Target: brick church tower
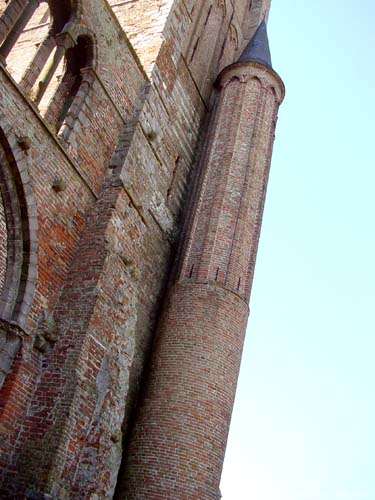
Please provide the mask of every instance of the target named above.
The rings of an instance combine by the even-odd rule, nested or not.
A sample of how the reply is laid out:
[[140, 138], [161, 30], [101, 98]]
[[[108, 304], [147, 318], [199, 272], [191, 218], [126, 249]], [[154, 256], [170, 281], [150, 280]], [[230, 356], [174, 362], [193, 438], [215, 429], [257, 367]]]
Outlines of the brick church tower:
[[219, 485], [240, 363], [278, 110], [284, 96], [284, 85], [272, 68], [266, 25], [270, 0], [20, 0], [0, 0], [0, 499], [217, 500]]

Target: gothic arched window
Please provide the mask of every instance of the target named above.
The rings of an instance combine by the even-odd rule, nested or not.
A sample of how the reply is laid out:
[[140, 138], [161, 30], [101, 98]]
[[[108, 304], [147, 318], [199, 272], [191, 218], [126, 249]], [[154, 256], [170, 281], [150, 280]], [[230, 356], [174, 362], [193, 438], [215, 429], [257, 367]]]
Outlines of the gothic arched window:
[[34, 1], [33, 8], [25, 9], [1, 45], [0, 50], [0, 55], [9, 72], [17, 83], [21, 83], [21, 88], [26, 79], [30, 79], [30, 63], [33, 63], [33, 73], [35, 73], [35, 57], [38, 52], [40, 47], [44, 47], [46, 43], [52, 44], [50, 29], [50, 10], [47, 2], [43, 1], [38, 5]]
[[64, 45], [64, 58], [59, 62], [51, 79], [51, 85], [40, 102], [40, 109], [47, 122], [54, 127], [56, 131], [60, 130], [61, 126], [69, 113], [81, 87], [83, 80], [83, 70], [92, 66], [93, 60], [93, 44], [91, 38], [85, 35], [80, 35], [75, 43], [71, 40], [65, 39], [61, 45]]
[[[25, 184], [26, 168], [22, 175], [18, 168], [10, 146], [2, 130], [0, 128], [0, 236], [1, 240], [0, 249], [0, 319], [24, 323], [31, 305], [35, 286], [37, 265], [36, 258], [37, 254], [36, 221], [37, 214], [35, 205], [31, 205], [33, 199], [29, 179]], [[30, 224], [33, 218], [34, 223]]]
[[76, 30], [77, 26], [69, 25], [72, 15], [70, 0], [0, 0], [0, 58], [20, 87], [35, 103], [46, 120], [57, 132], [66, 118], [82, 84], [83, 78], [83, 71], [92, 65], [93, 57], [93, 46], [92, 39], [86, 35], [77, 36]]

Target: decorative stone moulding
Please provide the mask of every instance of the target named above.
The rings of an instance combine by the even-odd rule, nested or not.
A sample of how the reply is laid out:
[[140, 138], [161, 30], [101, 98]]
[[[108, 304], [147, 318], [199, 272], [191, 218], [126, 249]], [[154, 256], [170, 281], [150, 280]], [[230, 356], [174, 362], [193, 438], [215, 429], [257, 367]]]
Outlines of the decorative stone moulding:
[[239, 62], [231, 65], [223, 70], [216, 81], [215, 86], [219, 88], [224, 88], [234, 79], [238, 79], [241, 83], [245, 83], [252, 79], [258, 79], [263, 89], [274, 91], [277, 99], [278, 104], [282, 102], [285, 96], [285, 89], [284, 84], [280, 77], [273, 69], [265, 67], [265, 66], [255, 62]]
[[37, 210], [28, 170], [27, 156], [25, 152], [30, 140], [27, 136], [17, 136], [9, 125], [2, 120], [0, 115], [0, 179], [7, 224], [8, 242], [8, 252], [6, 273], [4, 287], [0, 296], [0, 318], [14, 322], [22, 326], [25, 325], [33, 301], [38, 269], [38, 242], [37, 235], [38, 227]]

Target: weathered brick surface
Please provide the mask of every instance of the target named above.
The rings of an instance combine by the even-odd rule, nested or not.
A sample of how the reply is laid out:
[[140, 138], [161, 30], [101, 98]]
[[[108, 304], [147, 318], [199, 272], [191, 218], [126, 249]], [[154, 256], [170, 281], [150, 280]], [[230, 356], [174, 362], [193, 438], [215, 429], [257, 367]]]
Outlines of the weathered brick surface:
[[200, 165], [201, 177], [197, 190], [175, 279], [176, 283], [170, 292], [154, 347], [149, 376], [130, 440], [124, 477], [119, 490], [119, 499], [217, 499], [218, 491], [246, 326], [247, 312], [266, 190], [278, 107], [284, 96], [283, 83], [273, 71], [255, 63], [236, 63], [225, 69], [218, 79], [219, 92]]
[[[95, 24], [95, 34], [101, 42], [96, 49], [103, 54], [103, 61], [96, 66], [93, 82], [65, 147], [61, 147], [28, 101], [10, 79], [4, 70], [1, 74], [2, 81], [1, 106], [3, 113], [1, 126], [9, 141], [20, 135], [30, 138], [30, 149], [20, 154], [31, 181], [32, 191], [38, 210], [38, 245], [37, 266], [38, 274], [31, 312], [25, 325], [28, 333], [32, 333], [43, 310], [53, 312], [68, 275], [68, 271], [84, 228], [87, 215], [93, 208], [102, 186], [105, 175], [122, 126], [132, 112], [145, 80], [139, 65], [129, 51], [123, 34], [113, 22], [109, 10], [107, 16], [103, 16], [106, 7], [97, 1], [85, 3], [90, 24], [87, 28], [80, 25], [78, 30], [89, 29]], [[33, 340], [26, 336], [14, 364], [13, 373], [6, 380], [1, 397], [3, 407], [1, 432], [6, 441], [2, 450], [2, 473], [6, 478], [2, 489], [13, 498], [21, 484], [32, 488], [33, 478], [39, 474], [42, 482], [48, 473], [48, 469], [27, 467], [28, 477], [22, 480], [22, 474], [27, 469], [22, 465], [32, 459], [36, 465], [38, 455], [36, 443], [44, 444], [41, 439], [44, 429], [49, 427], [46, 421], [47, 413], [44, 409], [40, 415], [30, 408], [54, 406], [56, 393], [53, 389], [56, 376], [43, 359], [45, 355], [33, 348]], [[51, 188], [56, 179], [61, 180], [66, 187], [62, 192], [56, 192]], [[66, 423], [61, 414], [55, 424], [60, 433]], [[73, 384], [69, 367], [65, 365], [66, 383]], [[43, 387], [43, 375], [48, 381], [46, 392], [38, 387], [37, 381], [42, 376], [39, 387]], [[108, 68], [104, 66], [106, 51]], [[116, 41], [116, 51], [110, 38]], [[125, 76], [126, 83], [119, 85]], [[26, 412], [32, 415], [25, 420]], [[108, 82], [108, 70], [112, 76]], [[75, 352], [80, 353], [78, 343]], [[38, 328], [34, 335], [39, 336]]]
[[132, 0], [128, 1], [114, 0], [108, 0], [121, 25], [128, 36], [130, 41], [148, 74], [150, 75], [163, 42], [163, 31], [165, 27], [166, 21], [170, 13], [173, 0]]
[[[213, 81], [222, 68], [233, 62], [267, 10], [268, 1], [250, 2], [165, 0], [146, 1], [92, 0], [73, 2], [70, 23], [66, 24], [69, 1], [49, 2], [53, 21], [52, 39], [46, 40], [45, 3], [38, 9], [0, 69], [0, 172], [8, 177], [0, 209], [0, 279], [4, 289], [0, 299], [0, 387], [0, 436], [2, 440], [0, 462], [0, 497], [7, 498], [105, 499], [113, 496], [124, 448], [128, 448], [129, 430], [150, 351], [181, 228], [182, 215], [196, 176], [198, 151], [207, 132], [202, 126], [211, 107]], [[217, 435], [220, 451], [214, 454], [207, 485], [198, 487], [200, 499], [213, 497], [220, 471], [243, 335], [235, 338], [235, 327], [223, 325], [229, 352], [219, 350], [210, 375], [213, 385], [221, 356], [232, 356], [234, 371], [224, 368], [230, 390], [221, 393], [226, 408], [218, 423], [223, 435]], [[241, 294], [198, 282], [178, 285], [169, 295], [182, 303], [204, 315], [203, 303], [212, 302], [212, 314], [223, 309], [243, 327], [248, 310]], [[91, 42], [92, 56], [86, 69], [79, 65], [79, 89], [60, 88], [65, 66], [51, 55], [55, 43], [74, 47], [84, 37]], [[0, 1], [0, 48], [26, 3], [22, 0], [12, 0], [5, 5]], [[219, 253], [220, 266], [232, 266], [233, 283], [249, 261], [239, 258], [235, 268], [224, 247]], [[232, 220], [223, 225], [223, 214], [218, 213], [207, 232], [206, 248], [216, 225], [222, 227], [222, 238], [229, 238]], [[39, 85], [52, 66], [57, 68], [40, 103], [35, 101]], [[230, 174], [240, 178], [246, 169], [246, 151], [229, 168]], [[257, 191], [265, 184], [260, 162], [253, 174]], [[195, 456], [198, 477], [204, 477], [198, 458], [208, 457], [206, 445]], [[71, 99], [61, 127], [57, 125], [63, 99]], [[187, 270], [187, 260], [204, 254], [196, 246], [181, 264]], [[202, 400], [198, 394], [197, 405], [216, 407], [215, 397]], [[168, 487], [161, 497], [188, 498]], [[239, 147], [233, 135], [219, 147]], [[193, 213], [204, 213], [205, 207], [197, 200]], [[262, 155], [267, 130], [255, 153]], [[197, 387], [205, 372], [200, 364], [196, 381]], [[222, 126], [232, 126], [229, 110]], [[239, 128], [243, 137], [250, 131], [248, 125]], [[260, 211], [248, 224], [259, 224]], [[192, 477], [185, 464], [180, 474]], [[254, 90], [248, 83], [243, 99]], [[245, 114], [251, 120], [255, 103]], [[164, 312], [163, 326], [169, 322], [168, 312]], [[170, 444], [177, 429], [171, 427]], [[178, 396], [183, 399], [183, 383]], [[185, 326], [188, 337], [190, 318]], [[119, 495], [124, 491], [120, 480]]]
[[283, 85], [271, 71], [267, 72], [261, 67], [252, 67], [250, 73], [245, 65], [238, 64], [226, 70], [220, 80], [221, 94], [214, 111], [209, 139], [202, 161], [206, 169], [196, 202], [196, 212], [187, 237], [186, 256], [182, 265], [182, 277], [195, 279], [199, 282], [217, 281], [246, 300], [249, 299], [266, 189], [278, 108], [283, 96]]
[[242, 348], [243, 338], [248, 313], [246, 304], [236, 296], [220, 287], [186, 283], [181, 283], [171, 290], [156, 343], [150, 378], [133, 434], [125, 476], [119, 498], [134, 499], [163, 499], [168, 500], [217, 499], [223, 456], [230, 419]]

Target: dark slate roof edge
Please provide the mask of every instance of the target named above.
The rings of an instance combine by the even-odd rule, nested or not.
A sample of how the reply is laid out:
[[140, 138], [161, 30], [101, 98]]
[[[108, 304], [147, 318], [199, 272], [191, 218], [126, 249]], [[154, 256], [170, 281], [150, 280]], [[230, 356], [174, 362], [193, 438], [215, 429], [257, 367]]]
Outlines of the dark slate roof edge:
[[272, 69], [272, 65], [267, 30], [267, 26], [265, 20], [263, 20], [253, 37], [248, 44], [237, 62], [256, 62], [260, 64], [264, 65]]

